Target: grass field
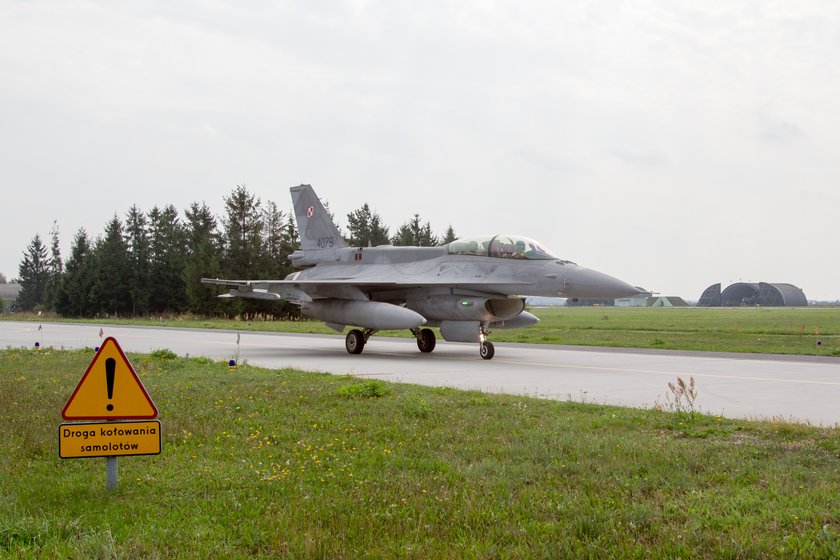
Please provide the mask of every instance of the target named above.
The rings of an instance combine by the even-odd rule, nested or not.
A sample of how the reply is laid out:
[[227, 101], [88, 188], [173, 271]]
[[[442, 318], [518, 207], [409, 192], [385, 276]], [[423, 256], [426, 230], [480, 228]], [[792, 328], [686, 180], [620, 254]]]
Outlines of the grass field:
[[0, 350], [0, 421], [4, 431], [0, 444], [0, 558], [41, 558], [402, 557], [413, 558], [840, 558], [840, 431], [779, 422], [756, 423], [695, 414], [683, 401], [679, 412], [638, 410], [402, 385], [312, 373], [244, 367], [231, 374], [223, 363], [177, 358], [164, 351], [130, 358], [159, 410], [165, 436], [162, 455], [120, 458], [118, 489], [105, 492], [105, 459], [58, 459], [57, 434], [62, 407], [92, 358], [92, 351], [42, 351]]
[[[840, 356], [840, 307], [775, 308], [547, 308], [531, 310], [542, 320], [539, 325], [525, 329], [495, 330], [490, 337], [495, 341], [642, 348]], [[100, 319], [88, 322], [166, 326], [336, 334], [319, 321], [249, 321], [195, 319], [184, 316], [160, 319]], [[56, 318], [17, 315], [10, 318], [42, 321]], [[409, 336], [407, 331], [385, 331], [376, 336]]]

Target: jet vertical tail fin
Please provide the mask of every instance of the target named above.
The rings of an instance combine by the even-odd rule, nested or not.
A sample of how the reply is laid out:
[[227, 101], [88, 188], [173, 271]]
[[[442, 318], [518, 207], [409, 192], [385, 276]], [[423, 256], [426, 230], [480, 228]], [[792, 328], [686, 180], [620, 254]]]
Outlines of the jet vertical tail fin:
[[301, 184], [290, 189], [302, 250], [340, 248], [347, 246], [333, 221], [311, 186]]

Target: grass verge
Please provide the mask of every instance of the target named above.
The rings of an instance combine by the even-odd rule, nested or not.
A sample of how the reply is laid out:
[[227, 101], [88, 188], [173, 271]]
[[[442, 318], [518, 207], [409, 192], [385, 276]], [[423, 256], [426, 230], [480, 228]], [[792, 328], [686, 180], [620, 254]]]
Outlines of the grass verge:
[[5, 435], [0, 441], [0, 556], [83, 558], [140, 557], [325, 557], [494, 558], [498, 557], [641, 558], [838, 558], [840, 548], [840, 431], [778, 422], [747, 422], [694, 414], [689, 415], [374, 382], [320, 374], [241, 367], [231, 374], [226, 364], [203, 359], [184, 360], [165, 353], [129, 357], [161, 413], [165, 446], [160, 456], [120, 458], [118, 489], [105, 492], [105, 459], [59, 460], [56, 449], [60, 410], [92, 358], [92, 351], [0, 351], [0, 417]]

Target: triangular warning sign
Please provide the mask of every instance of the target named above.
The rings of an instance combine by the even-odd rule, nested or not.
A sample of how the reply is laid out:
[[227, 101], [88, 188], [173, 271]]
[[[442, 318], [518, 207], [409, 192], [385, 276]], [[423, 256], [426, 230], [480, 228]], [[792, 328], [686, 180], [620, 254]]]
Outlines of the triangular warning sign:
[[129, 419], [152, 419], [157, 417], [158, 412], [130, 363], [115, 339], [109, 336], [105, 340], [62, 410], [62, 417], [67, 420], [106, 420]]

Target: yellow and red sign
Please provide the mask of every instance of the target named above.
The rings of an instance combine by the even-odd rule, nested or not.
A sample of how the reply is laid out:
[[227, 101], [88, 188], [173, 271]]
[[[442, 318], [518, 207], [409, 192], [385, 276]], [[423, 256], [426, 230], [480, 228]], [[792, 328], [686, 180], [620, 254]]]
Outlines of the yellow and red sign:
[[157, 417], [158, 412], [135, 371], [115, 339], [109, 336], [103, 343], [69, 399], [62, 410], [62, 417], [66, 420], [108, 420], [153, 419]]

